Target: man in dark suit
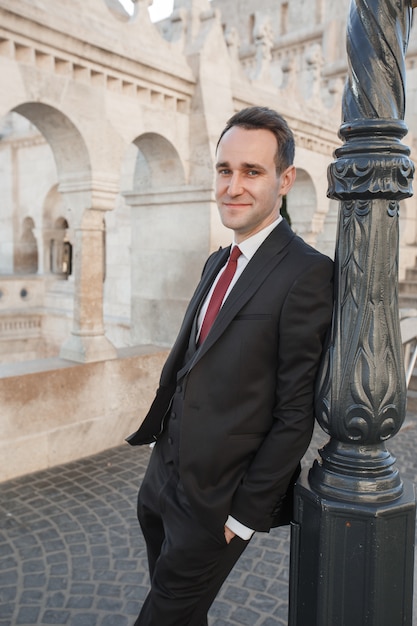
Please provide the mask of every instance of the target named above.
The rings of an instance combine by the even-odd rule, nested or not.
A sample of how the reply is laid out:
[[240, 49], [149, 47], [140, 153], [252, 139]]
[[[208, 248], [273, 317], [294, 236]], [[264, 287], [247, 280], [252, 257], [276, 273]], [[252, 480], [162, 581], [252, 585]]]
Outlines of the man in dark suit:
[[[288, 523], [291, 515], [291, 491], [312, 434], [315, 378], [332, 312], [332, 261], [298, 238], [279, 214], [283, 196], [289, 192], [295, 180], [293, 135], [283, 117], [266, 107], [252, 107], [234, 114], [221, 134], [216, 151], [216, 197], [222, 222], [235, 233], [233, 245], [210, 255], [187, 310], [179, 334], [164, 367], [156, 397], [141, 427], [127, 439], [133, 446], [157, 441], [138, 497], [138, 518], [146, 541], [152, 586], [135, 625], [140, 626], [206, 626], [207, 612], [225, 579], [255, 531], [268, 532], [271, 527]], [[215, 300], [220, 312], [212, 309]]]

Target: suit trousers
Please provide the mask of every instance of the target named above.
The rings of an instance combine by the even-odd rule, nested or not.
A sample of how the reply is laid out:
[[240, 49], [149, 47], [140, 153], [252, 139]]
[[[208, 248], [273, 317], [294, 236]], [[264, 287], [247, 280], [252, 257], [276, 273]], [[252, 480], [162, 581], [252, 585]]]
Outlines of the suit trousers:
[[151, 588], [134, 626], [207, 626], [207, 613], [224, 581], [249, 542], [235, 536], [229, 544], [225, 541], [223, 520], [216, 529], [206, 528], [194, 514], [184, 490], [175, 463], [164, 461], [163, 450], [165, 435], [153, 450], [138, 496], [138, 518], [146, 542], [151, 583]]

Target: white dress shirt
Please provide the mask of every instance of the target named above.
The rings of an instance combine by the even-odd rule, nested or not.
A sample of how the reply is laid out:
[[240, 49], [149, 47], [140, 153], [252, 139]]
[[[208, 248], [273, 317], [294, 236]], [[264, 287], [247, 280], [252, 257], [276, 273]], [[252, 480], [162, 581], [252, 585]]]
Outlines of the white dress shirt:
[[[237, 268], [223, 300], [223, 304], [248, 263], [261, 245], [267, 237], [282, 220], [281, 214], [278, 219], [254, 235], [243, 241], [239, 244], [233, 243], [231, 249], [237, 244], [242, 254], [237, 261]], [[222, 267], [214, 281], [208, 294], [200, 309], [198, 320], [197, 340], [200, 333], [202, 324], [212, 295], [217, 283], [225, 269], [227, 262]]]

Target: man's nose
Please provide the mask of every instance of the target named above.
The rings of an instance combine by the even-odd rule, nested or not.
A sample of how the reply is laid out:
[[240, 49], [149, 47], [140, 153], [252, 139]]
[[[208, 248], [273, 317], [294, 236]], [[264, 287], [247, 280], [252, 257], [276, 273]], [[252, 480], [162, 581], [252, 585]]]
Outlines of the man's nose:
[[240, 195], [242, 192], [243, 188], [241, 179], [240, 174], [236, 173], [231, 175], [231, 177], [229, 181], [228, 190], [229, 195], [232, 196]]

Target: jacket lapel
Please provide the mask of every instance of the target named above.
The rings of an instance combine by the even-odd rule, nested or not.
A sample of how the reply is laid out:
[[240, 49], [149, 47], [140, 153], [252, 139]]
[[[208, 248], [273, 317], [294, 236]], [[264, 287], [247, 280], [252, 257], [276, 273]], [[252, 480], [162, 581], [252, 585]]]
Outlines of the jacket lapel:
[[192, 297], [185, 313], [183, 322], [175, 342], [172, 348], [161, 374], [161, 385], [169, 384], [176, 375], [178, 370], [182, 366], [192, 330], [194, 321], [200, 305], [204, 300], [214, 280], [221, 268], [225, 264], [230, 253], [230, 246], [225, 248], [220, 248], [217, 252], [210, 256], [203, 271], [203, 276]]
[[[209, 334], [199, 350], [195, 354], [191, 360], [178, 374], [182, 376], [197, 363], [218, 339], [240, 310], [253, 296], [265, 279], [286, 256], [286, 248], [295, 235], [284, 219], [271, 233], [256, 252], [233, 288], [214, 322]], [[220, 268], [221, 264], [211, 279], [210, 286]], [[228, 254], [230, 249], [226, 249]]]

